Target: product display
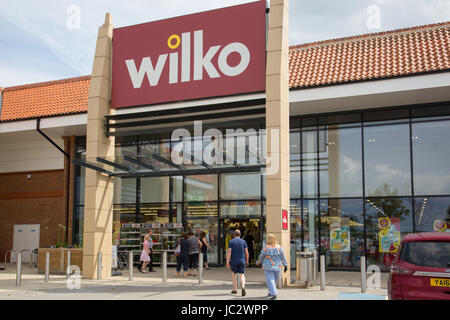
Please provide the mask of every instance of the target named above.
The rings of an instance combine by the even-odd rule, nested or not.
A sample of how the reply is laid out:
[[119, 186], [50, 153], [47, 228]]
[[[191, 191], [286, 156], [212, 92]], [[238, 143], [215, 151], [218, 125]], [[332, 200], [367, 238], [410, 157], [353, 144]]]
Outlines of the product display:
[[168, 265], [176, 265], [176, 259], [174, 255], [177, 240], [180, 236], [183, 228], [181, 223], [167, 223], [165, 224], [155, 223], [133, 224], [127, 223], [121, 224], [120, 235], [120, 244], [118, 248], [118, 253], [125, 253], [128, 258], [128, 252], [132, 250], [134, 253], [134, 265], [139, 265], [140, 256], [143, 246], [144, 239], [150, 230], [152, 231], [151, 240], [153, 244], [153, 254], [152, 256], [154, 264], [160, 264], [162, 260], [162, 252], [166, 251], [168, 255]]

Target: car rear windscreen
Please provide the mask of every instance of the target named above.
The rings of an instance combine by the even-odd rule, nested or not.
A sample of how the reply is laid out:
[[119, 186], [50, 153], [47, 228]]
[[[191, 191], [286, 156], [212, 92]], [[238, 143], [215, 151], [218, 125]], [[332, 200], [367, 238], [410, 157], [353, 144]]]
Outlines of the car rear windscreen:
[[418, 266], [429, 267], [450, 268], [450, 242], [435, 242], [408, 242], [404, 243], [401, 255], [401, 260]]

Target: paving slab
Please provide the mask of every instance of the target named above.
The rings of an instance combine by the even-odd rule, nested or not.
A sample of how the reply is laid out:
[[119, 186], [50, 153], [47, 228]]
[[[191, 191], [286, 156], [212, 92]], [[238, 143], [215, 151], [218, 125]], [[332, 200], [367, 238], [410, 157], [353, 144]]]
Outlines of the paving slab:
[[[203, 285], [198, 284], [198, 277], [175, 277], [175, 269], [169, 267], [167, 284], [162, 282], [162, 276], [160, 268], [155, 268], [156, 272], [143, 274], [134, 269], [134, 281], [130, 282], [128, 270], [121, 270], [121, 275], [102, 280], [91, 280], [81, 279], [80, 288], [74, 288], [74, 281], [66, 281], [66, 276], [56, 275], [50, 275], [50, 281], [45, 283], [43, 274], [38, 274], [36, 269], [31, 268], [25, 264], [23, 268], [22, 283], [21, 287], [16, 287], [15, 275], [15, 264], [7, 265], [6, 271], [0, 271], [0, 299], [30, 300], [143, 300], [267, 300], [267, 289], [263, 272], [257, 268], [248, 268], [246, 276], [247, 280], [246, 289], [247, 293], [245, 297], [231, 294], [232, 284], [230, 271], [225, 268], [216, 268], [205, 270]], [[312, 287], [308, 289], [304, 288], [304, 283], [294, 282], [291, 287], [279, 289], [279, 300], [344, 300], [382, 299], [386, 297], [387, 291], [383, 288], [372, 290], [367, 290], [367, 294], [361, 295], [360, 286], [355, 287], [355, 278], [359, 277], [359, 273], [353, 274], [346, 273], [345, 277], [348, 281], [341, 281], [337, 284], [327, 286], [325, 291], [321, 291], [317, 282], [312, 283]], [[341, 276], [332, 273], [328, 275], [331, 283]]]

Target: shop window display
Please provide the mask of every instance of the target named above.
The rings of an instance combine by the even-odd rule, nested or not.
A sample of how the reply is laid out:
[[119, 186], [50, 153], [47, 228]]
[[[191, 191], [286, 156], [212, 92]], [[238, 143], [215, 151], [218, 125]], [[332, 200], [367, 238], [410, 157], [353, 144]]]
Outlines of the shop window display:
[[361, 199], [330, 199], [326, 200], [320, 200], [319, 204], [320, 216], [320, 230], [321, 246], [322, 252], [325, 251], [327, 264], [329, 268], [350, 269], [358, 269], [360, 266], [360, 258], [364, 251], [364, 224], [363, 203]]
[[366, 253], [368, 265], [373, 264], [380, 266], [381, 270], [388, 271], [398, 249], [402, 237], [409, 233], [413, 233], [413, 223], [412, 204], [410, 198], [370, 198], [366, 200], [366, 232], [367, 236], [366, 245]]

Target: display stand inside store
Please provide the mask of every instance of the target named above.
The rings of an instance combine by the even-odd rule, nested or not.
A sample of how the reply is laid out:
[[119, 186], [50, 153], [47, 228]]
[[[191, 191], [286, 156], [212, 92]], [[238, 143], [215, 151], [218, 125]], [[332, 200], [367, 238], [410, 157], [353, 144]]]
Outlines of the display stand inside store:
[[126, 223], [121, 225], [120, 234], [120, 244], [118, 247], [118, 253], [128, 257], [128, 252], [132, 250], [133, 252], [133, 264], [137, 266], [140, 262], [140, 257], [145, 236], [146, 236], [151, 229], [152, 233], [151, 240], [153, 244], [153, 265], [160, 265], [162, 260], [162, 252], [167, 252], [168, 256], [167, 260], [169, 265], [176, 265], [176, 257], [173, 255], [177, 244], [177, 240], [181, 235], [183, 227], [181, 223], [167, 223], [163, 225], [159, 223], [129, 224]]

